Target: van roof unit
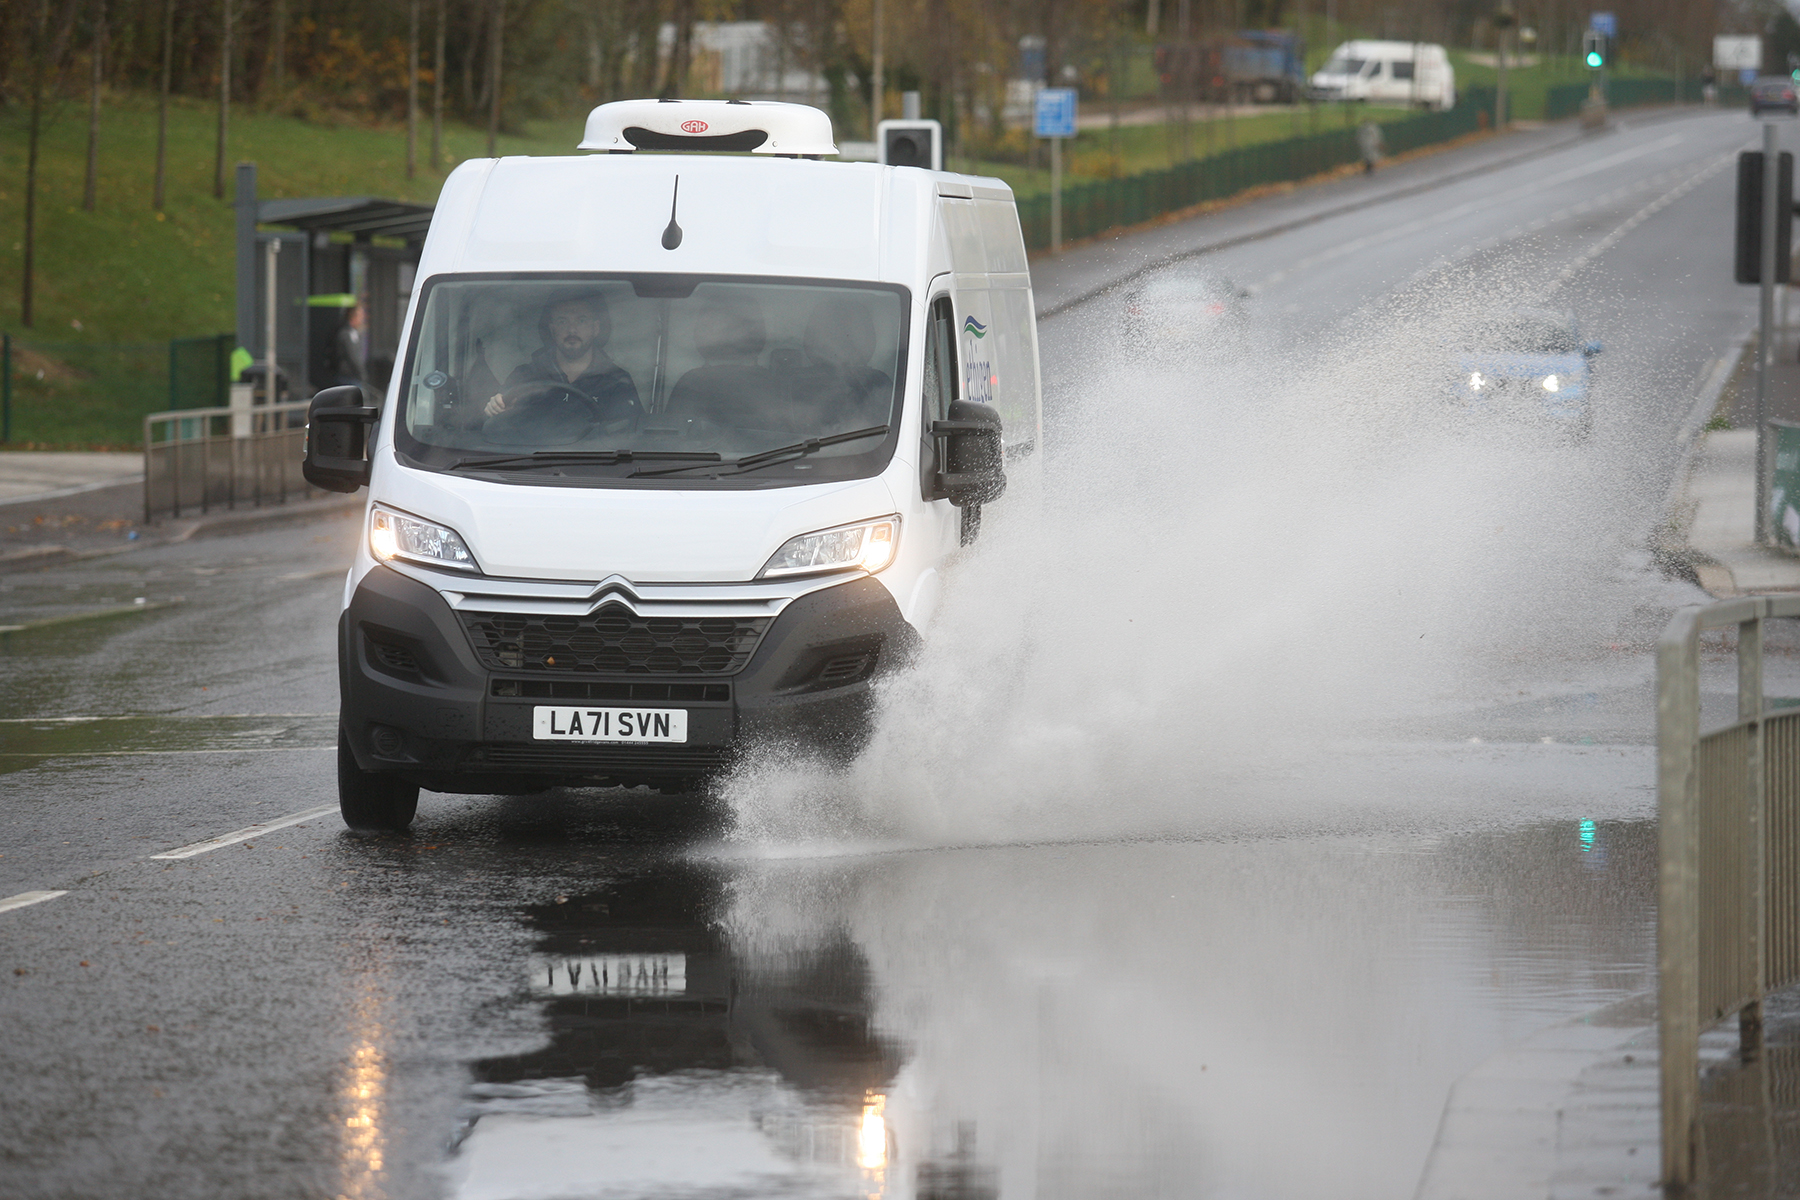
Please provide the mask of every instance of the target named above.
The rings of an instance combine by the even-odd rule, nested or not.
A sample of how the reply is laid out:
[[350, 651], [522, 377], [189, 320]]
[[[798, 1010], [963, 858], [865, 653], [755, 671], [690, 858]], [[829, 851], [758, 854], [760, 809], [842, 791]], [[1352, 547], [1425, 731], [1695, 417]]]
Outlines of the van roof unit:
[[778, 102], [730, 100], [647, 100], [612, 101], [591, 111], [579, 149], [623, 153], [644, 150], [751, 153], [792, 157], [816, 157], [838, 154], [828, 114], [811, 106]]

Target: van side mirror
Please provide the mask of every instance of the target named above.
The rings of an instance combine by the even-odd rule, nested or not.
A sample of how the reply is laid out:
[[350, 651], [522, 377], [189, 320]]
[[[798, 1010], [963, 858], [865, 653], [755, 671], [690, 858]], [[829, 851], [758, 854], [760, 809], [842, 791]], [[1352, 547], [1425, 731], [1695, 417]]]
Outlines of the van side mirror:
[[368, 484], [370, 477], [370, 463], [366, 455], [368, 432], [378, 418], [380, 409], [363, 405], [363, 390], [354, 384], [323, 389], [313, 397], [309, 405], [302, 473], [311, 485], [333, 492], [351, 493]]
[[1583, 355], [1590, 358], [1600, 354], [1603, 350], [1603, 345], [1600, 341], [1594, 340], [1586, 343], [1583, 349]]
[[950, 403], [947, 419], [931, 422], [930, 435], [942, 439], [941, 466], [935, 477], [935, 498], [946, 498], [960, 508], [995, 501], [1003, 494], [1006, 485], [1002, 441], [1002, 423], [998, 411], [991, 406], [968, 400], [955, 400]]

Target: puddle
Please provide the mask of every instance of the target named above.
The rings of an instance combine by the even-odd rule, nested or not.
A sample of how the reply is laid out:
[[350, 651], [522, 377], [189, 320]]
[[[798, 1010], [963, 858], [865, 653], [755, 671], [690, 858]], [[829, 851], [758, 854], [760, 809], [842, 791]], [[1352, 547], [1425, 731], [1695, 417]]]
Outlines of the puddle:
[[139, 754], [208, 753], [327, 748], [336, 745], [337, 713], [325, 714], [248, 714], [215, 716], [129, 715], [86, 717], [0, 719], [0, 773], [26, 769], [47, 759]]

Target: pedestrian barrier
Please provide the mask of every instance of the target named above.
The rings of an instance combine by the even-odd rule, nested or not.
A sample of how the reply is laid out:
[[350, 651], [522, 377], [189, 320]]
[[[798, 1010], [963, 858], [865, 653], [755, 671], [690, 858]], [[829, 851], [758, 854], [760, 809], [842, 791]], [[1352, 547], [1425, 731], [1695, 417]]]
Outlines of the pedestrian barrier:
[[[1703, 99], [1703, 82], [1699, 79], [1613, 78], [1604, 85], [1608, 108], [1616, 109], [1655, 104], [1700, 103]], [[1544, 118], [1554, 120], [1579, 115], [1590, 94], [1590, 83], [1582, 82], [1550, 86], [1546, 91]], [[1740, 107], [1747, 104], [1748, 92], [1737, 85], [1718, 85], [1715, 89], [1715, 101], [1722, 107]]]
[[179, 517], [186, 513], [285, 503], [290, 496], [304, 495], [309, 490], [299, 468], [304, 448], [307, 401], [250, 407], [209, 407], [154, 413], [143, 418], [145, 521], [150, 522], [163, 515]]
[[[1762, 1001], [1766, 993], [1800, 980], [1800, 708], [1770, 708], [1762, 690], [1764, 622], [1776, 618], [1800, 618], [1800, 596], [1738, 598], [1677, 612], [1657, 646], [1659, 869], [1658, 955], [1663, 1182], [1684, 1187], [1696, 1180], [1699, 1036], [1704, 1029], [1737, 1015], [1742, 1056], [1750, 1061], [1761, 1053]], [[1736, 720], [1702, 735], [1700, 729], [1699, 645], [1703, 631], [1735, 628], [1737, 640]]]

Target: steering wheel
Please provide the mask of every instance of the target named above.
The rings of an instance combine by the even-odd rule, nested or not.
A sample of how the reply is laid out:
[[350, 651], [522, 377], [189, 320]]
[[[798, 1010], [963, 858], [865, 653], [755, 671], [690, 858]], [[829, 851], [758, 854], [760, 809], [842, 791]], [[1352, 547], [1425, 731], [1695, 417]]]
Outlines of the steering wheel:
[[537, 408], [552, 405], [577, 407], [591, 417], [597, 407], [593, 399], [570, 383], [561, 380], [547, 379], [521, 382], [504, 388], [499, 394], [507, 404], [496, 416], [513, 413], [528, 408]]

